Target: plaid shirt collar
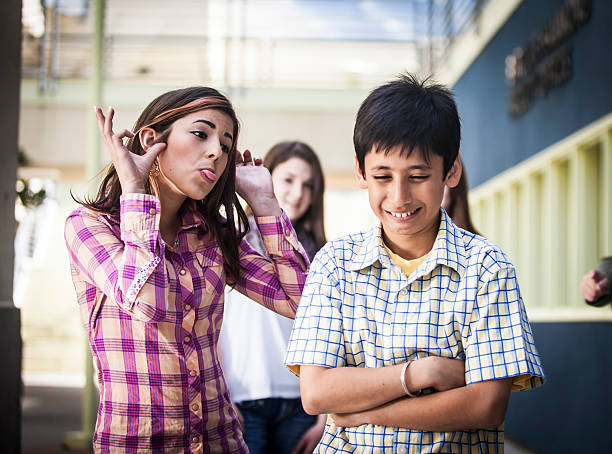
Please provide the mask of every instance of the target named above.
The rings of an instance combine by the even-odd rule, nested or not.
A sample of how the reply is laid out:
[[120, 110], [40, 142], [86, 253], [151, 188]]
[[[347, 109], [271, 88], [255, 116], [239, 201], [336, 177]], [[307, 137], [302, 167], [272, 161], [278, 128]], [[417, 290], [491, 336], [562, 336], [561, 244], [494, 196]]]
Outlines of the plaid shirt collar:
[[[440, 208], [441, 218], [438, 233], [432, 248], [429, 252], [426, 260], [416, 270], [415, 278], [428, 274], [439, 264], [454, 269], [462, 278], [466, 268], [467, 253], [463, 238], [463, 231], [456, 226], [443, 208]], [[355, 255], [349, 263], [349, 269], [356, 271], [369, 267], [378, 262], [385, 268], [393, 268], [398, 267], [391, 260], [384, 247], [381, 223], [380, 225], [366, 233], [363, 243], [357, 246], [355, 250]]]
[[181, 207], [179, 213], [182, 219], [182, 225], [180, 230], [185, 230], [193, 228], [201, 228], [204, 232], [208, 232], [208, 227], [204, 218], [201, 213], [197, 208], [196, 200], [191, 199], [187, 199]]

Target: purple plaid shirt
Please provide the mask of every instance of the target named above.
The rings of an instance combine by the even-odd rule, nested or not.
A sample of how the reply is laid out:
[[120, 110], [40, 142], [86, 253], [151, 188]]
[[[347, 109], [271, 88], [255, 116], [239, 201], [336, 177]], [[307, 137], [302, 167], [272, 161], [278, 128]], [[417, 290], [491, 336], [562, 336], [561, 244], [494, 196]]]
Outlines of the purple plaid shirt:
[[[100, 401], [94, 439], [94, 450], [101, 453], [120, 452], [247, 452], [222, 371], [216, 347], [223, 314], [223, 301], [226, 273], [221, 250], [208, 234], [204, 220], [188, 204], [181, 210], [182, 224], [174, 244], [168, 246], [162, 241], [159, 229], [160, 205], [156, 197], [144, 194], [122, 195], [120, 219], [80, 207], [68, 216], [65, 228], [65, 239], [69, 251], [72, 276], [80, 309], [99, 373]], [[277, 313], [293, 318], [305, 280], [308, 260], [285, 213], [279, 217], [256, 217], [269, 259], [256, 252], [243, 240], [240, 246], [240, 256], [243, 272], [236, 286], [239, 291]]]

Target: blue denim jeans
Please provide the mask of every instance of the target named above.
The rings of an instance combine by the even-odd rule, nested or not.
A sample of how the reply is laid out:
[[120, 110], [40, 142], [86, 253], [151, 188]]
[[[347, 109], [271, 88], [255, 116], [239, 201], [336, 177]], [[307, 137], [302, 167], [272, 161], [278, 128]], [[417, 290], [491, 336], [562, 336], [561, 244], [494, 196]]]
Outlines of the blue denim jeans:
[[317, 416], [307, 415], [303, 409], [300, 399], [269, 398], [242, 402], [236, 404], [243, 415], [245, 424], [244, 438], [251, 454], [290, 454], [306, 430], [316, 423]]

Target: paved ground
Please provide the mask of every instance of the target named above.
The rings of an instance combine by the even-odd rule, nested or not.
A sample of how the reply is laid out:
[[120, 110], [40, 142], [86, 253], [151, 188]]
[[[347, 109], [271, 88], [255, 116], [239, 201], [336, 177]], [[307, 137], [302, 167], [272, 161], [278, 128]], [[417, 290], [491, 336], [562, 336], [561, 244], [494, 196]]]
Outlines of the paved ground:
[[[44, 387], [40, 386], [32, 387], [26, 386], [24, 396], [22, 400], [22, 454], [54, 454], [67, 453], [63, 445], [67, 431], [79, 431], [81, 427], [81, 402], [82, 388]], [[84, 453], [87, 451], [69, 451], [75, 453]]]
[[[81, 403], [82, 389], [73, 387], [26, 386], [23, 401], [22, 454], [64, 454], [68, 452], [63, 444], [68, 431], [79, 431], [81, 427]], [[521, 447], [510, 441], [506, 441], [505, 454], [535, 454], [534, 452]], [[85, 454], [86, 451], [72, 450], [68, 453]]]

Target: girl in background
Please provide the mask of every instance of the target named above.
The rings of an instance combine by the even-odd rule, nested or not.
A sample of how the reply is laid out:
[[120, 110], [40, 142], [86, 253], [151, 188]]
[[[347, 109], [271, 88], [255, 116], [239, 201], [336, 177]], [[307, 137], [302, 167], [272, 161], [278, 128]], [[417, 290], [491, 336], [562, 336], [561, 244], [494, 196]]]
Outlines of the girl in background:
[[[261, 309], [233, 289], [226, 294], [225, 314], [220, 343], [222, 350], [224, 368], [232, 397], [244, 419], [244, 435], [251, 454], [276, 453], [280, 454], [311, 453], [321, 438], [325, 423], [325, 414], [318, 417], [306, 414], [301, 406], [299, 380], [283, 365], [286, 348], [293, 321]], [[323, 223], [323, 202], [324, 180], [319, 160], [313, 150], [303, 142], [288, 141], [275, 144], [264, 157], [264, 165], [271, 173], [276, 197], [281, 207], [289, 217], [301, 242], [311, 260], [326, 241]], [[265, 254], [262, 238], [256, 229], [251, 229], [245, 238], [253, 248]], [[248, 220], [252, 226], [255, 220], [251, 214]]]
[[462, 172], [459, 183], [455, 187], [451, 188], [445, 185], [444, 194], [442, 202], [442, 206], [446, 211], [456, 225], [461, 228], [475, 234], [480, 234], [476, 230], [472, 222], [469, 210], [468, 195], [469, 186], [468, 184], [466, 171], [462, 161]]
[[[72, 276], [82, 316], [99, 373], [100, 401], [93, 443], [94, 452], [248, 452], [225, 382], [216, 347], [223, 314], [224, 290], [226, 283], [266, 308], [290, 318], [294, 316], [306, 276], [308, 261], [288, 218], [280, 208], [273, 191], [270, 173], [246, 151], [242, 154], [236, 150], [239, 129], [238, 120], [228, 99], [212, 88], [195, 87], [168, 92], [153, 100], [144, 110], [135, 124], [134, 131], [113, 132], [113, 108], [106, 115], [96, 107], [99, 128], [113, 161], [96, 195], [70, 214], [65, 224], [65, 238], [69, 253]], [[248, 220], [238, 201], [236, 191], [248, 202], [253, 214], [252, 227], [260, 230], [265, 255], [252, 249], [243, 239]], [[256, 370], [262, 365], [252, 362], [249, 367]]]

